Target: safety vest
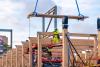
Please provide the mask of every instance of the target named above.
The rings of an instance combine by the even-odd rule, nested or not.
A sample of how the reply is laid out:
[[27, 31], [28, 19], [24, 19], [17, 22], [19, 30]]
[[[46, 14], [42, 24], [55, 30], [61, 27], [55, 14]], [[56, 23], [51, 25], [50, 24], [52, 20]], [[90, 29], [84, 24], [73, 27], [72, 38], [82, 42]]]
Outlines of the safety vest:
[[58, 30], [54, 30], [56, 31], [53, 31], [53, 42], [55, 43], [59, 43], [60, 39], [59, 33]]

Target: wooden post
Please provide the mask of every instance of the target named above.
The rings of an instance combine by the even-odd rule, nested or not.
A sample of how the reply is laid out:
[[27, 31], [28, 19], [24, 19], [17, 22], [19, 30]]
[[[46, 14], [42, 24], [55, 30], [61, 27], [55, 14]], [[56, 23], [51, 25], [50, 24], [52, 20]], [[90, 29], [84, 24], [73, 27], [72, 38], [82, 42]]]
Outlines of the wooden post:
[[38, 33], [37, 32], [38, 42], [38, 64], [37, 62], [38, 66], [38, 67], [42, 67], [42, 49], [41, 40], [41, 36], [40, 35], [42, 34]]
[[0, 58], [0, 66], [2, 65], [1, 62], [2, 64], [1, 56]]
[[17, 59], [16, 57], [17, 61], [17, 67], [22, 67], [22, 46], [20, 45], [16, 45], [17, 49]]
[[68, 67], [68, 55], [67, 57], [68, 53], [67, 48], [68, 48], [67, 44], [66, 40], [67, 42], [66, 35], [67, 30], [65, 28], [62, 33], [63, 34], [62, 37], [63, 35], [62, 44], [63, 45], [62, 52], [62, 58], [63, 62], [62, 63], [62, 67]]
[[16, 67], [18, 67], [18, 49], [16, 45]]
[[98, 31], [98, 55], [100, 58], [100, 31]]
[[7, 53], [7, 67], [11, 67], [11, 51], [10, 49]]
[[[37, 44], [37, 37], [29, 37], [29, 42], [30, 40], [29, 47], [29, 59], [30, 57], [29, 61], [31, 61], [29, 63], [32, 67], [32, 46], [33, 44]], [[37, 67], [37, 64], [36, 65]]]
[[32, 67], [32, 47], [30, 39], [29, 42], [29, 67]]
[[100, 59], [100, 18], [97, 18], [97, 24], [98, 36], [98, 55]]
[[12, 57], [12, 67], [16, 66], [16, 49], [14, 47], [11, 51]]
[[62, 63], [62, 67], [69, 67], [68, 64], [68, 47], [66, 33], [67, 35], [68, 22], [68, 17], [65, 17], [63, 21], [63, 25], [62, 36], [62, 46], [63, 44], [62, 51], [62, 61], [63, 59]]
[[94, 56], [97, 57], [98, 57], [98, 44], [97, 35], [94, 39]]
[[2, 67], [2, 57], [0, 55], [0, 67]]
[[13, 62], [12, 59], [13, 61], [12, 54], [12, 49], [11, 51], [11, 67], [13, 67]]
[[3, 58], [3, 67], [6, 67], [6, 55], [4, 53]]
[[24, 45], [22, 45], [22, 67], [24, 67], [24, 56], [23, 58], [24, 52]]
[[8, 66], [7, 63], [7, 52], [6, 55], [6, 67]]
[[6, 64], [7, 59], [7, 55], [5, 53], [5, 60], [4, 64], [5, 62], [5, 67], [8, 65], [6, 65], [7, 63]]
[[4, 54], [2, 57], [2, 67], [4, 67], [4, 58], [3, 60]]
[[2, 67], [3, 67], [3, 55], [2, 57]]
[[[28, 52], [29, 48], [29, 41], [27, 40], [21, 43], [23, 44], [22, 47], [22, 55], [23, 53], [22, 59], [22, 63], [23, 67], [27, 66], [28, 67], [29, 67], [29, 56]], [[32, 60], [32, 59], [31, 58], [31, 60]], [[32, 64], [31, 63], [31, 65], [32, 65]]]

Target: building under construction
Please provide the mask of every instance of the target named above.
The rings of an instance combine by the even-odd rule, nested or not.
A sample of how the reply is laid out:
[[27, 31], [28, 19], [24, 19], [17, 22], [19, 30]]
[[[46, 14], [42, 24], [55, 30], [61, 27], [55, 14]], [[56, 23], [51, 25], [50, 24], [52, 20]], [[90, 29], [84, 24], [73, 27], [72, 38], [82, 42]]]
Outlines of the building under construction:
[[[78, 16], [70, 15], [61, 15], [57, 14], [57, 6], [55, 6], [53, 7], [44, 14], [40, 13], [37, 13], [35, 9], [34, 12], [30, 13], [27, 17], [29, 20], [31, 17], [42, 18], [42, 32], [37, 32], [37, 37], [29, 37], [28, 40], [22, 42], [23, 45], [16, 45], [16, 48], [9, 49], [7, 52], [3, 53], [1, 57], [0, 58], [0, 67], [100, 67], [100, 48], [99, 44], [100, 38], [100, 20], [98, 17], [97, 22], [97, 28], [98, 34], [92, 34], [74, 33], [70, 33], [68, 30], [68, 23], [71, 23], [67, 20], [71, 19], [70, 20], [74, 19], [75, 20], [82, 21], [89, 18], [88, 16], [81, 15], [79, 9], [78, 5], [77, 0], [76, 1], [76, 2], [79, 14]], [[59, 29], [57, 27], [57, 19], [61, 19], [62, 21], [62, 32], [59, 32]], [[50, 29], [50, 24], [52, 23], [52, 19], [54, 19], [54, 30], [53, 32], [49, 32], [48, 29]], [[51, 19], [47, 21], [49, 22], [47, 29], [45, 26], [45, 22], [47, 18]], [[36, 8], [37, 8], [38, 0], [37, 0], [35, 8]]]

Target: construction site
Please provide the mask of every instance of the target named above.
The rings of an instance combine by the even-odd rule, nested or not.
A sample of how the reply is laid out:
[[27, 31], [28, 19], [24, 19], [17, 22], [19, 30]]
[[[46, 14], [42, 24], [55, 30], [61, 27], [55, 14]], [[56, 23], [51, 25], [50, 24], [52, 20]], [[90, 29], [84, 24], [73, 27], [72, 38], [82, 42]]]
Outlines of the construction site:
[[[75, 20], [80, 21], [84, 21], [87, 19], [89, 19], [89, 16], [84, 16], [86, 15], [81, 14], [80, 9], [78, 3], [78, 1], [76, 0], [75, 1], [77, 7], [78, 15], [59, 15], [58, 12], [57, 8], [59, 8], [56, 5], [52, 7], [48, 10], [45, 10], [48, 12], [42, 13], [37, 12], [38, 4], [39, 0], [34, 0], [36, 1], [35, 4], [34, 11], [29, 13], [26, 17], [30, 20], [30, 17], [32, 20], [32, 17], [39, 18], [41, 18], [41, 31], [43, 32], [38, 32], [37, 30], [37, 36], [30, 36], [30, 31], [34, 31], [35, 28], [32, 30], [29, 29], [29, 35], [28, 39], [24, 41], [21, 41], [22, 45], [14, 45], [17, 47], [13, 48], [12, 45], [12, 31], [13, 29], [10, 30], [6, 29], [0, 29], [0, 31], [4, 31], [11, 32], [11, 42], [10, 40], [11, 45], [8, 49], [1, 54], [0, 55], [0, 67], [100, 67], [100, 31], [100, 18], [97, 17], [97, 21], [94, 21], [98, 24], [96, 25], [97, 33], [98, 34], [92, 34], [76, 33], [72, 33], [68, 31], [69, 27], [70, 20], [74, 21]], [[61, 26], [61, 31], [63, 32], [59, 32], [59, 26], [58, 28], [59, 22], [58, 24], [60, 18], [61, 22], [60, 20]], [[53, 27], [53, 31], [49, 31], [51, 23], [53, 23], [54, 29]], [[29, 27], [30, 29], [30, 23], [32, 22], [28, 22], [29, 23]], [[1, 39], [0, 42], [1, 44]], [[46, 25], [47, 23], [47, 27]], [[90, 31], [92, 31], [91, 29]]]

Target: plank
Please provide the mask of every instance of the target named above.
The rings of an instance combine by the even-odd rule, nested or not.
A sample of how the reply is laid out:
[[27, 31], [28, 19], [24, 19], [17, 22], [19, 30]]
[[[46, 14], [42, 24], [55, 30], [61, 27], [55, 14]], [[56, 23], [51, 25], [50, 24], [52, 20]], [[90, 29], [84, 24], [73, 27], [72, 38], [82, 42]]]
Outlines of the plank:
[[84, 19], [89, 18], [87, 16], [81, 17], [83, 16], [77, 16], [65, 15], [53, 15], [43, 14], [39, 14], [39, 13], [35, 15], [36, 14], [32, 13], [28, 15], [28, 18], [33, 17], [39, 17], [52, 18], [65, 18], [63, 17], [68, 16], [69, 19]]

